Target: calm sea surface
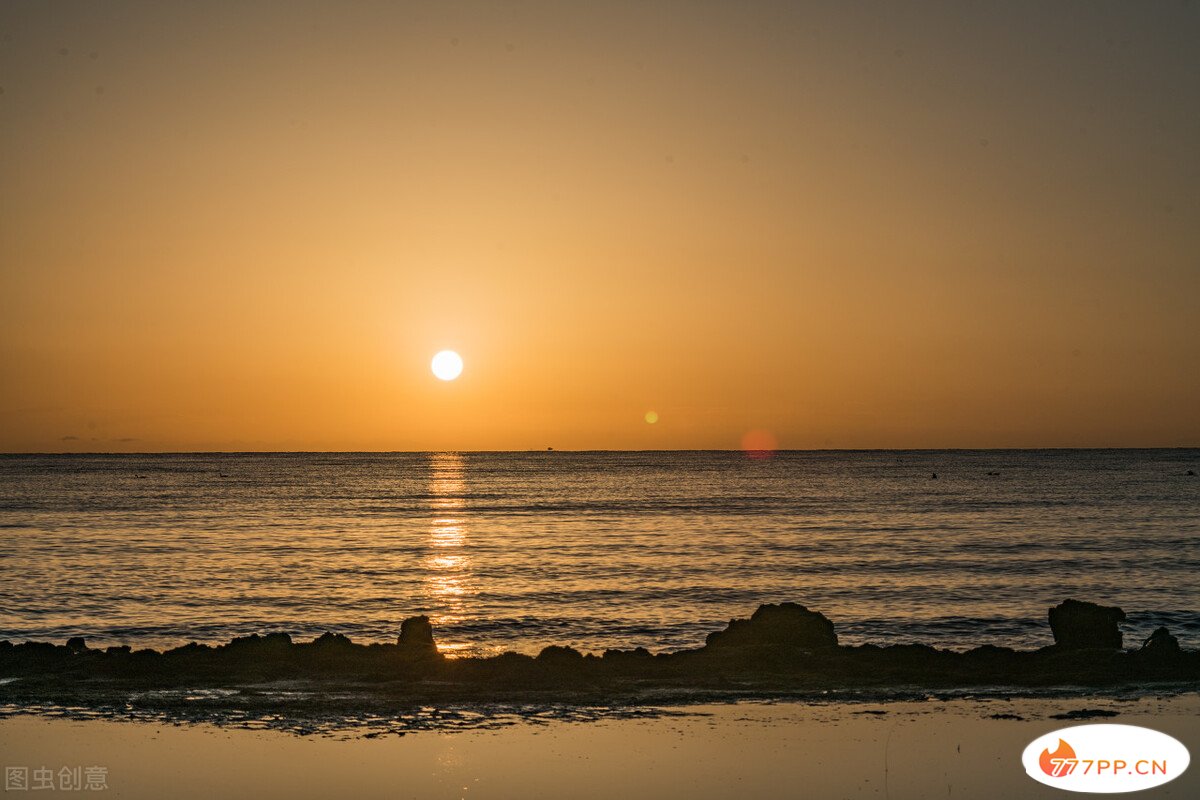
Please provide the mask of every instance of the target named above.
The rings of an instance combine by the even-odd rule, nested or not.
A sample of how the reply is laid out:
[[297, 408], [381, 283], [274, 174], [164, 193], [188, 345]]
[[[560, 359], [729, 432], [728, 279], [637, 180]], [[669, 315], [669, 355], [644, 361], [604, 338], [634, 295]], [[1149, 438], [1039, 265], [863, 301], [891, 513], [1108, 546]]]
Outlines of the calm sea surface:
[[1128, 612], [1127, 646], [1165, 623], [1190, 647], [1200, 647], [1200, 476], [1200, 450], [789, 452], [761, 461], [732, 452], [148, 455], [144, 456], [0, 456], [0, 639], [55, 639], [84, 634], [93, 645], [170, 646], [280, 629], [307, 638], [330, 629], [360, 641], [393, 641], [402, 617], [429, 613], [442, 646], [474, 654], [569, 643], [586, 650], [643, 645], [653, 650], [698, 646], [706, 633], [766, 602], [794, 600], [829, 615], [845, 643], [918, 641], [955, 648], [988, 642], [1029, 648], [1050, 643], [1045, 609], [1068, 596], [1120, 605]]

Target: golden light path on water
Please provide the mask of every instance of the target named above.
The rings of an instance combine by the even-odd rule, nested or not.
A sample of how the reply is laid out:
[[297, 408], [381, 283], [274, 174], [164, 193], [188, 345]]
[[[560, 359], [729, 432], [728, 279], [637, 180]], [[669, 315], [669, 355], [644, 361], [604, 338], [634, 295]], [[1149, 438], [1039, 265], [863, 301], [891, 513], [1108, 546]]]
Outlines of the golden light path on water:
[[[465, 505], [464, 459], [459, 453], [434, 453], [429, 455], [429, 501], [431, 519], [427, 543], [428, 553], [424, 561], [424, 594], [429, 606], [428, 614], [435, 631], [465, 620], [465, 599], [478, 590], [472, 585], [471, 561], [465, 550], [467, 535], [464, 517]], [[451, 653], [468, 647], [469, 643], [438, 640], [439, 651]]]

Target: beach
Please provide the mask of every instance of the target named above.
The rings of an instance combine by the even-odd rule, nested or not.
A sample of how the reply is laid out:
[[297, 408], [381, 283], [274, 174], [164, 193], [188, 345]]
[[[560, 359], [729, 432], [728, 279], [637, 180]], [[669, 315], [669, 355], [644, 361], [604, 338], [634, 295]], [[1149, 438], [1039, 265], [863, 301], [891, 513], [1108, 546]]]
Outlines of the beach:
[[[659, 716], [579, 722], [516, 719], [500, 728], [456, 731], [432, 730], [370, 738], [351, 730], [305, 736], [232, 727], [21, 715], [0, 719], [0, 748], [5, 766], [49, 767], [100, 766], [107, 769], [107, 795], [124, 798], [254, 797], [259, 798], [385, 797], [444, 798], [594, 797], [715, 798], [800, 796], [820, 798], [1033, 797], [1063, 796], [1025, 776], [1020, 757], [1023, 747], [1040, 734], [1085, 721], [1052, 718], [1083, 710], [1117, 713], [1094, 721], [1148, 726], [1173, 735], [1194, 751], [1200, 744], [1200, 696], [1191, 694], [1170, 698], [1088, 699], [977, 699], [880, 703], [743, 703], [673, 707]], [[1194, 767], [1177, 780], [1139, 796], [1193, 798], [1200, 789], [1200, 775]]]

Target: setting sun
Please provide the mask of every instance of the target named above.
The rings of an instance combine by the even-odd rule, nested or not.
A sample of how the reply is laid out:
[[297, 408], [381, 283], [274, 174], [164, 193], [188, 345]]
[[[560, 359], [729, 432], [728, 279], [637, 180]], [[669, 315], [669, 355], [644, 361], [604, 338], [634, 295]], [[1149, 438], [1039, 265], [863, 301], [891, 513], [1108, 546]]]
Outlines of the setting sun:
[[444, 350], [437, 353], [432, 359], [431, 368], [434, 375], [444, 381], [452, 381], [459, 377], [463, 369], [463, 360], [459, 354], [450, 350]]

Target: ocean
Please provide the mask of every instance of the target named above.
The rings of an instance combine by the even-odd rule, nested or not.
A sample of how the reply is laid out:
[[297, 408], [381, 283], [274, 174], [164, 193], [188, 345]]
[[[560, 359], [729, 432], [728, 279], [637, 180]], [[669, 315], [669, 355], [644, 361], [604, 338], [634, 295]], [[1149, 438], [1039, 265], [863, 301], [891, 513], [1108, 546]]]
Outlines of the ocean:
[[796, 601], [831, 618], [843, 644], [920, 642], [959, 650], [987, 643], [1032, 649], [1051, 643], [1046, 608], [1070, 597], [1123, 607], [1126, 646], [1135, 646], [1157, 626], [1166, 624], [1186, 648], [1200, 647], [1200, 476], [1200, 450], [803, 451], [756, 459], [739, 452], [307, 453], [302, 454], [0, 455], [0, 639], [57, 641], [80, 634], [93, 646], [167, 647], [283, 630], [302, 640], [332, 630], [359, 642], [394, 641], [402, 618], [427, 613], [443, 651], [460, 654], [535, 653], [547, 644], [568, 644], [589, 652], [644, 646], [655, 652], [703, 645], [705, 635], [771, 601]]

